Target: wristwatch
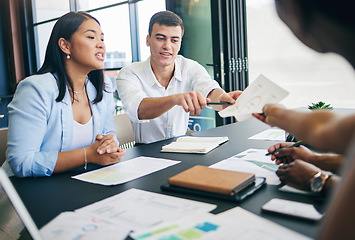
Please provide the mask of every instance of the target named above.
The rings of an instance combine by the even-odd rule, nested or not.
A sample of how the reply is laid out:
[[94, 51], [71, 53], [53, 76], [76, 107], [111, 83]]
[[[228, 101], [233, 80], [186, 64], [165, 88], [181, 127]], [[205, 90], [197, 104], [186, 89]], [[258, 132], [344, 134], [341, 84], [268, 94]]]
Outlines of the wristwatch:
[[329, 177], [329, 175], [323, 175], [322, 172], [317, 172], [312, 178], [310, 182], [310, 188], [312, 192], [314, 192], [318, 193], [322, 191], [326, 182]]

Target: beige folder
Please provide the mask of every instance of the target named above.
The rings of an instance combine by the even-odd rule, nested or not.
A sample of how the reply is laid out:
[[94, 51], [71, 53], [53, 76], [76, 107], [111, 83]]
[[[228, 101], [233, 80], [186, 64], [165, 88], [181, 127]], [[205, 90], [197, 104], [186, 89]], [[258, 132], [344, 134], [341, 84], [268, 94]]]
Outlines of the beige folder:
[[235, 171], [216, 169], [207, 167], [205, 166], [197, 165], [176, 175], [168, 179], [168, 183], [173, 186], [177, 186], [182, 187], [210, 192], [227, 195], [233, 195], [237, 193], [255, 181], [255, 175], [251, 173], [239, 172]]

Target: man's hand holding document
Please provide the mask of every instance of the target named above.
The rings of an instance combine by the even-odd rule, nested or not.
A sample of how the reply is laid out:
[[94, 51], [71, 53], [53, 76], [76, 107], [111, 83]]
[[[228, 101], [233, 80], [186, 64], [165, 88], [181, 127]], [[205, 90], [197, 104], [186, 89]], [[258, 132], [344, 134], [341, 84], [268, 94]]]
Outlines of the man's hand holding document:
[[239, 121], [246, 120], [252, 118], [252, 113], [261, 113], [263, 107], [267, 104], [273, 103], [277, 103], [286, 97], [289, 93], [285, 90], [268, 79], [264, 76], [260, 75], [257, 79], [248, 86], [239, 97], [234, 105], [230, 106], [219, 112], [219, 114], [222, 118], [233, 116]]

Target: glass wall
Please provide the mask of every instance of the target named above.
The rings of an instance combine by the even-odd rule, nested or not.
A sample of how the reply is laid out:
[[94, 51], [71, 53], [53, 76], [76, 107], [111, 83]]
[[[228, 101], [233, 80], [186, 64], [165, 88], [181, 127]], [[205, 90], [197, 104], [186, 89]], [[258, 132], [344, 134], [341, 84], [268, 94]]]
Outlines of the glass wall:
[[312, 103], [322, 101], [330, 104], [335, 107], [355, 107], [355, 100], [354, 96], [355, 88], [355, 75], [351, 66], [340, 56], [333, 54], [321, 54], [312, 50], [299, 41], [287, 27], [279, 18], [276, 11], [273, 0], [247, 0], [247, 21], [248, 43], [249, 67], [249, 77], [250, 81], [255, 80], [260, 73], [264, 75], [290, 92], [289, 96], [282, 102], [286, 107], [291, 108], [306, 107]]
[[[105, 35], [105, 42], [107, 50], [105, 61], [105, 69], [119, 69], [131, 63], [133, 59], [145, 59], [150, 55], [149, 50], [145, 45], [145, 41], [148, 30], [148, 25], [150, 17], [157, 11], [165, 10], [165, 0], [142, 0], [135, 3], [128, 3], [131, 1], [115, 0], [106, 0], [104, 1], [96, 0], [32, 0], [34, 31], [36, 48], [37, 66], [37, 70], [44, 61], [45, 52], [50, 34], [55, 23], [60, 16], [70, 11], [86, 11], [98, 19], [101, 24], [102, 29]], [[131, 52], [137, 52], [138, 56], [133, 57]], [[114, 75], [112, 70], [109, 76]], [[136, 15], [131, 12], [136, 11]]]
[[146, 60], [150, 55], [149, 47], [146, 46], [146, 38], [148, 33], [149, 21], [153, 14], [157, 12], [162, 11], [166, 9], [165, 2], [165, 0], [144, 0], [146, 1], [141, 1], [137, 3], [138, 9], [138, 16], [139, 36], [139, 40], [140, 52], [141, 60]]
[[201, 0], [197, 1], [193, 0], [183, 0], [175, 2], [176, 6], [177, 12], [184, 21], [185, 30], [182, 42], [181, 53], [184, 57], [190, 58], [198, 62], [206, 68], [212, 78], [214, 77], [213, 71], [213, 59], [212, 36], [211, 13], [210, 0]]
[[98, 11], [91, 12], [92, 15], [100, 21], [102, 30], [103, 30], [105, 37], [106, 53], [104, 65], [105, 68], [120, 68], [124, 66], [129, 65], [132, 61], [131, 40], [131, 34], [129, 24], [129, 16], [128, 5], [126, 4], [110, 8], [105, 9]]
[[37, 47], [36, 46], [37, 52], [37, 65], [38, 67], [42, 65], [43, 61], [44, 61], [45, 53], [50, 36], [52, 30], [54, 26], [55, 22], [54, 21], [52, 22], [46, 23], [35, 26], [34, 30], [36, 39], [36, 43]]
[[[185, 29], [184, 35], [182, 41], [182, 45], [180, 53], [183, 56], [194, 60], [200, 63], [209, 73], [212, 79], [214, 78], [213, 65], [212, 31], [211, 14], [211, 5], [210, 0], [201, 0], [197, 1], [193, 0], [182, 0], [180, 1], [174, 1], [176, 12], [183, 20]], [[199, 116], [190, 116], [188, 126], [190, 130], [199, 131], [216, 127], [216, 122], [215, 111], [210, 108], [204, 108]]]
[[105, 1], [99, 0], [78, 0], [76, 1], [77, 5], [77, 9], [80, 11], [88, 11], [94, 9], [100, 8], [106, 6], [112, 5], [118, 3], [126, 2], [126, 0], [103, 0]]
[[68, 0], [34, 0], [32, 1], [33, 11], [33, 22], [36, 23], [40, 23], [40, 22], [59, 17], [70, 11], [70, 5]]

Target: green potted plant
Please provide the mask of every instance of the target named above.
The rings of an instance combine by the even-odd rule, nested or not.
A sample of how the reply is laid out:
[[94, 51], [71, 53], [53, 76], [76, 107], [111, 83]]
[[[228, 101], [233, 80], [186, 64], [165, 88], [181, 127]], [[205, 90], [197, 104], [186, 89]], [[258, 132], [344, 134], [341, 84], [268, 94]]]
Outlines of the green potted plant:
[[310, 110], [321, 109], [326, 109], [333, 110], [333, 107], [329, 104], [325, 104], [325, 103], [321, 101], [317, 103], [312, 103], [312, 105], [308, 105], [308, 109]]
[[[316, 103], [312, 103], [311, 105], [308, 105], [308, 109], [311, 110], [324, 109], [333, 110], [333, 107], [329, 104], [324, 103], [323, 101], [320, 101]], [[290, 134], [289, 133], [286, 137], [286, 142], [296, 142], [298, 141], [295, 137]]]

